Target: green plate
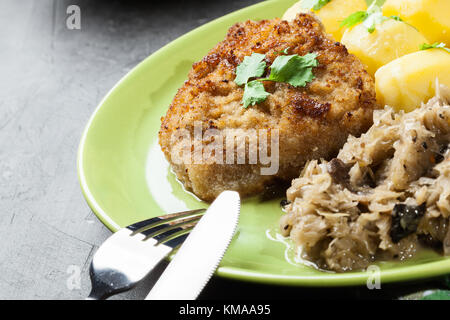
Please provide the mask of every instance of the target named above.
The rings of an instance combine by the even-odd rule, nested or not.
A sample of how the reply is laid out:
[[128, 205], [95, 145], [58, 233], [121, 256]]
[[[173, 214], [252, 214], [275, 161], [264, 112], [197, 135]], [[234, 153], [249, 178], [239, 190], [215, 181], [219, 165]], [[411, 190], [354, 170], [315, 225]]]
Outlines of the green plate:
[[[107, 95], [100, 104], [89, 121], [81, 140], [78, 157], [78, 173], [82, 189], [89, 205], [103, 223], [113, 231], [143, 219], [189, 208], [207, 207], [206, 204], [184, 190], [171, 172], [158, 146], [157, 137], [160, 121], [177, 90], [185, 80], [193, 62], [200, 60], [210, 49], [223, 39], [229, 27], [239, 21], [279, 17], [295, 1], [291, 0], [263, 2], [217, 19], [179, 38], [148, 57], [121, 80]], [[287, 248], [288, 243], [281, 239], [275, 242], [279, 217], [282, 213], [278, 200], [261, 202], [257, 198], [243, 201], [238, 231], [217, 272], [219, 276], [260, 282], [293, 285], [328, 286], [365, 284], [369, 276], [363, 272], [339, 274], [320, 271], [295, 261], [292, 249]], [[382, 283], [441, 275], [450, 272], [450, 260], [431, 252], [425, 252], [419, 257], [410, 261], [399, 263], [380, 263]]]

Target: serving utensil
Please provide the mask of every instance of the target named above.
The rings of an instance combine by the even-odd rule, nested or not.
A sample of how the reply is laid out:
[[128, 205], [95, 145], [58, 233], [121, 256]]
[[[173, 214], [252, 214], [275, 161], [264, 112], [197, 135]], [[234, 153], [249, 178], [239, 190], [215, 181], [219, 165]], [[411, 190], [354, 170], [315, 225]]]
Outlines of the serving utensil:
[[226, 251], [232, 239], [237, 227], [240, 210], [240, 202], [239, 193], [232, 191], [223, 191], [211, 205], [184, 242], [173, 259], [167, 267], [151, 290], [146, 299], [151, 300], [191, 300], [196, 299], [214, 273]]
[[105, 299], [115, 294], [129, 290], [143, 279], [166, 257], [174, 250], [181, 245], [195, 225], [199, 221], [206, 209], [198, 209], [165, 215], [138, 222], [127, 227], [121, 229], [108, 238], [100, 247], [95, 254], [90, 265], [90, 274], [92, 289], [87, 299]]

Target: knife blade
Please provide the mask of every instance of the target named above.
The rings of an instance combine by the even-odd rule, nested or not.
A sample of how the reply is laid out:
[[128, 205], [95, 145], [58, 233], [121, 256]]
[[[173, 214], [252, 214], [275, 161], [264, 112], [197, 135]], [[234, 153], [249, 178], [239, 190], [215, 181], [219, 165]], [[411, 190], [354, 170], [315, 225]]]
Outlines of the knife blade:
[[196, 299], [216, 270], [229, 245], [236, 230], [238, 224], [240, 209], [240, 202], [239, 193], [232, 191], [224, 191], [214, 201], [189, 235], [146, 298], [146, 300], [192, 300]]

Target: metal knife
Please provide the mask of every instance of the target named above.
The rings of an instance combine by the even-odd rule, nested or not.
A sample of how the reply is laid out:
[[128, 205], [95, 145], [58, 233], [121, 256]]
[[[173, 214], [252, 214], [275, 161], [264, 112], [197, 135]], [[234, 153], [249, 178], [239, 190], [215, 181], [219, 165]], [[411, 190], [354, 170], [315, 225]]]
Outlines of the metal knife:
[[193, 300], [197, 298], [217, 268], [229, 245], [236, 230], [239, 218], [240, 208], [240, 202], [239, 193], [232, 191], [224, 191], [214, 201], [189, 235], [146, 298], [146, 300]]

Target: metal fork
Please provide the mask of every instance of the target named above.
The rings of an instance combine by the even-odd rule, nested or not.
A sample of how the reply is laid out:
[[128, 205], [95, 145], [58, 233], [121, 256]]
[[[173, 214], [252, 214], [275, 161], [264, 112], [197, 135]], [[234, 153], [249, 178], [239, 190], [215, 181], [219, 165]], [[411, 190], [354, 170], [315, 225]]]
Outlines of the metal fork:
[[200, 219], [206, 209], [196, 209], [157, 217], [142, 221], [121, 229], [115, 233], [102, 244], [93, 257], [90, 267], [90, 274], [92, 289], [87, 299], [98, 300], [107, 298], [115, 294], [129, 290], [135, 286], [143, 279], [166, 257], [186, 239], [189, 233]]

